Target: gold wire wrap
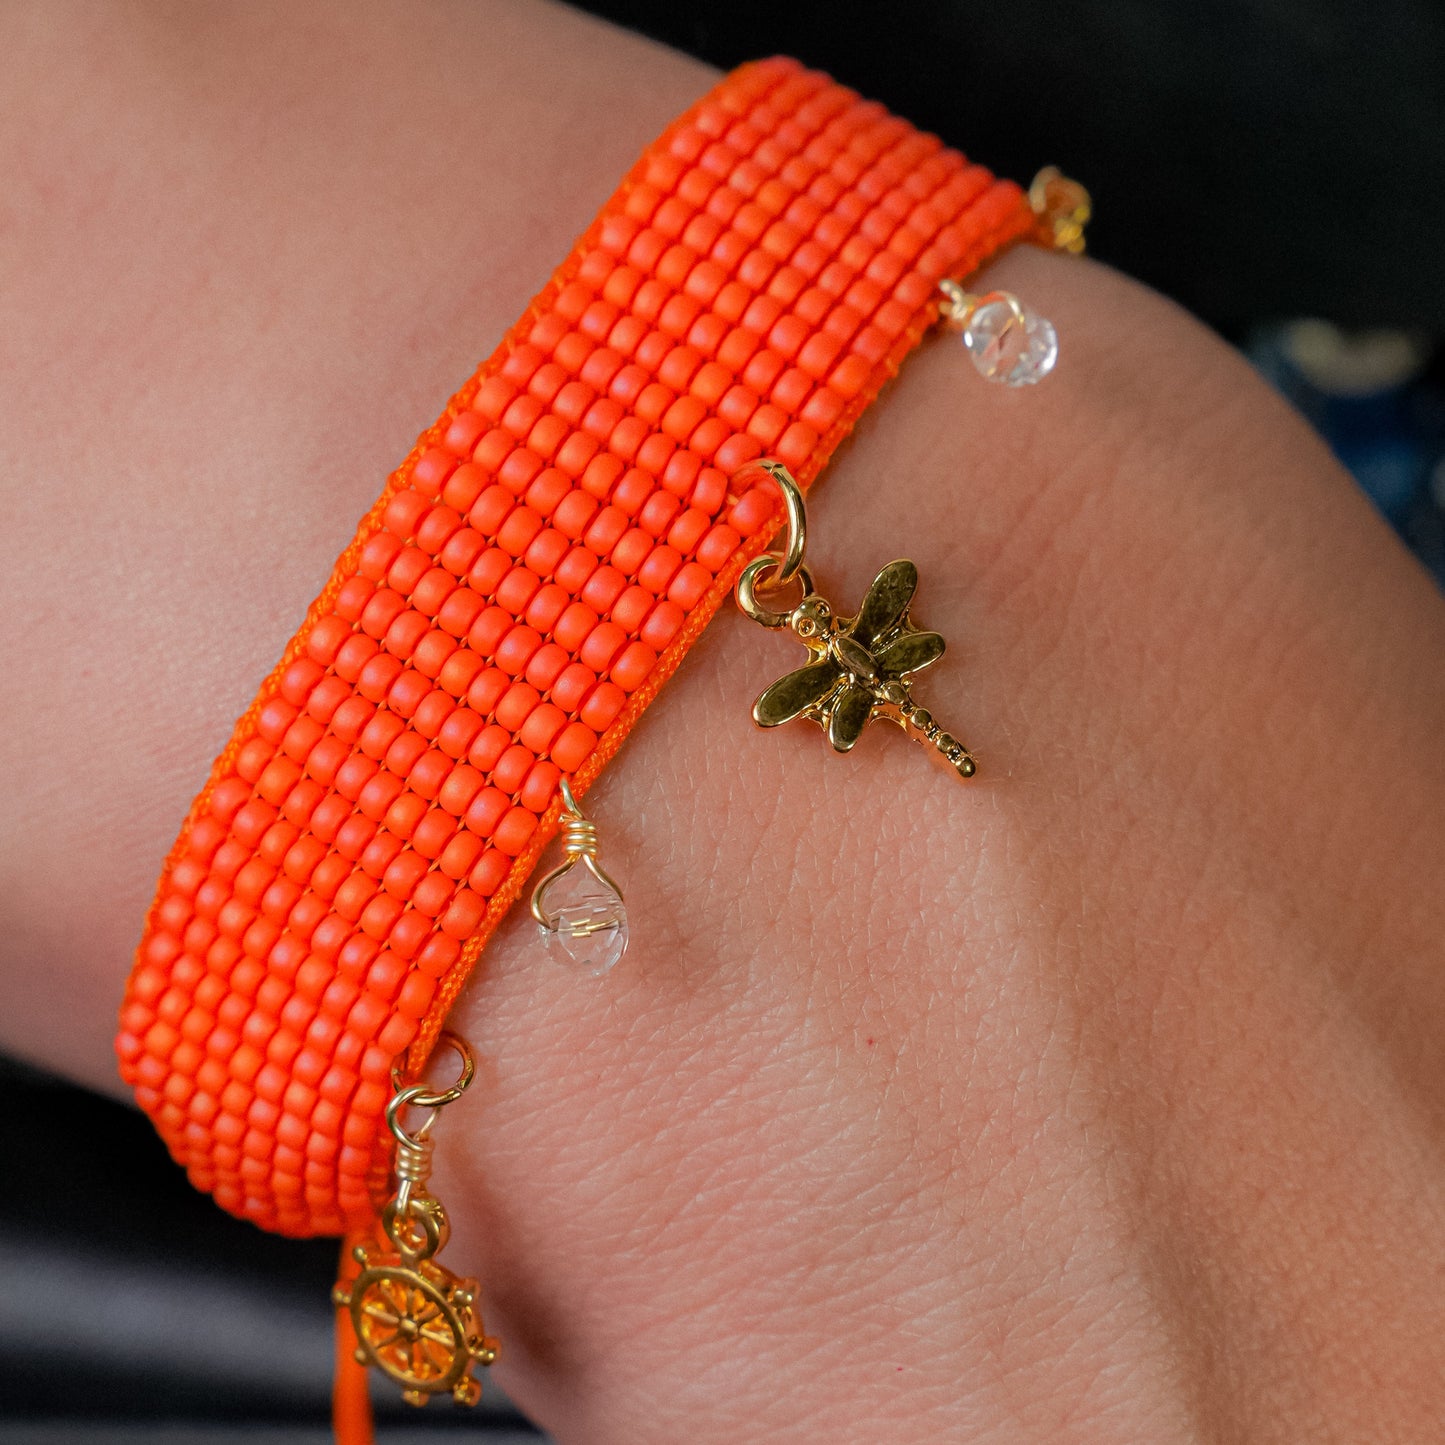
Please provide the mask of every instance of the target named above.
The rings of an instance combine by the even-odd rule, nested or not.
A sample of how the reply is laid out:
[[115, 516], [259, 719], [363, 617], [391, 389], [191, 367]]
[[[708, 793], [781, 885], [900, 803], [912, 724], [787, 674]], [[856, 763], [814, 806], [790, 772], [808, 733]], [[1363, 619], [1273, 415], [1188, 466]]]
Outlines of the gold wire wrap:
[[[561, 830], [565, 857], [563, 863], [540, 880], [531, 894], [530, 910], [537, 923], [548, 932], [557, 933], [562, 925], [546, 907], [545, 895], [554, 884], [580, 864], [600, 883], [615, 895], [620, 906], [625, 900], [620, 887], [599, 863], [599, 834], [597, 828], [582, 812], [571, 789], [569, 781], [564, 776], [559, 783], [564, 809], [561, 818]], [[575, 936], [586, 936], [616, 926], [616, 920], [597, 920], [589, 923], [573, 923], [567, 930]]]

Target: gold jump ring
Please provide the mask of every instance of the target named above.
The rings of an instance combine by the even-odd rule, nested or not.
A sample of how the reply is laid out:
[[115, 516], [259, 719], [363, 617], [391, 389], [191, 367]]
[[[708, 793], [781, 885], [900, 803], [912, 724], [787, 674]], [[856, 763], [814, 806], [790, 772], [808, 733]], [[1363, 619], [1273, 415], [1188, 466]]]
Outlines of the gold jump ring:
[[734, 477], [740, 477], [753, 470], [760, 470], [772, 480], [782, 493], [785, 504], [787, 520], [787, 543], [777, 575], [770, 585], [785, 585], [793, 580], [802, 568], [806, 545], [806, 515], [803, 495], [797, 483], [785, 465], [768, 458], [745, 464]]
[[[458, 1100], [472, 1082], [475, 1074], [475, 1060], [465, 1040], [449, 1030], [442, 1030], [438, 1042], [449, 1046], [460, 1056], [462, 1063], [460, 1075], [450, 1087], [444, 1090], [412, 1093], [415, 1083], [405, 1089], [409, 1096], [406, 1102], [423, 1108], [436, 1109]], [[394, 1066], [392, 1072], [392, 1082], [395, 1089], [401, 1091], [403, 1086], [400, 1066]]]

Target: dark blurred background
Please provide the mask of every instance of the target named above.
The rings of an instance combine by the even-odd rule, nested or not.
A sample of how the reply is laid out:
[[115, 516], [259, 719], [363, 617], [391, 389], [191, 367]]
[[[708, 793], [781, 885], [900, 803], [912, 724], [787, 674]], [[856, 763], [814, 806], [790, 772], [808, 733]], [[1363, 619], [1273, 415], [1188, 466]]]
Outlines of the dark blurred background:
[[1024, 180], [1050, 162], [1087, 184], [1095, 201], [1089, 251], [1173, 297], [1241, 347], [1312, 421], [1436, 578], [1445, 586], [1445, 371], [1438, 342], [1445, 334], [1445, 267], [1439, 262], [1445, 202], [1445, 5], [1429, 0], [1015, 0], [996, 5], [953, 0], [891, 0], [887, 4], [666, 3], [662, 0], [609, 0], [584, 7], [724, 67], [773, 51], [793, 54], [923, 125], [998, 172]]
[[1084, 181], [1097, 201], [1090, 250], [1175, 298], [1223, 330], [1239, 330], [1266, 316], [1318, 315], [1353, 326], [1403, 325], [1445, 329], [1445, 279], [1438, 261], [1445, 148], [1445, 7], [1427, 0], [1020, 0], [995, 5], [955, 0], [892, 0], [881, 4], [669, 3], [665, 0], [609, 0], [584, 7], [724, 67], [774, 50], [798, 56], [922, 125], [1000, 173], [1026, 179], [1047, 162]]
[[[1445, 211], [1445, 7], [1417, 0], [1010, 0], [1005, 4], [910, 0], [867, 6], [617, 1], [585, 7], [724, 67], [764, 53], [789, 52], [886, 103], [1001, 172], [1023, 179], [1050, 162], [1088, 184], [1096, 200], [1090, 251], [1168, 293], [1242, 347], [1313, 421], [1435, 576], [1445, 582], [1445, 403], [1438, 341], [1445, 335], [1445, 270], [1437, 261]], [[122, 1107], [0, 1060], [0, 1152], [16, 1217], [0, 1237], [0, 1439], [9, 1442], [318, 1442], [327, 1439], [333, 1243], [280, 1241], [226, 1216], [185, 1184], [144, 1119]], [[472, 1417], [435, 1404], [424, 1414], [387, 1403], [378, 1424], [381, 1441], [406, 1442], [460, 1431], [499, 1444], [538, 1439], [503, 1403]]]

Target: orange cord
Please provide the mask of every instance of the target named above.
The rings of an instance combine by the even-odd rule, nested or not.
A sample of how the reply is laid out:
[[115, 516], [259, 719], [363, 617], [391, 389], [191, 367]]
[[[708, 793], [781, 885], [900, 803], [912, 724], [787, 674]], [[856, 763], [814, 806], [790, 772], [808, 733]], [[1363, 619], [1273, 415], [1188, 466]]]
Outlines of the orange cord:
[[[374, 1427], [367, 1368], [356, 1358], [357, 1340], [349, 1309], [338, 1308], [335, 1315], [335, 1360], [332, 1399], [333, 1431], [336, 1445], [373, 1445]], [[351, 1249], [360, 1239], [355, 1234], [343, 1238], [339, 1278], [349, 1283], [359, 1273]]]

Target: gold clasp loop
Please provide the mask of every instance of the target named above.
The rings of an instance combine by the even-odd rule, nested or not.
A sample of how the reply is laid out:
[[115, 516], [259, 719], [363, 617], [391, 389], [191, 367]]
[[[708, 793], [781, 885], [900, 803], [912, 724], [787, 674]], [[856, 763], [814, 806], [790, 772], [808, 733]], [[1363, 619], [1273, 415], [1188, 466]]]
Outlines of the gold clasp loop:
[[411, 1195], [403, 1188], [383, 1210], [382, 1225], [385, 1234], [403, 1258], [414, 1265], [416, 1260], [429, 1259], [445, 1247], [449, 1236], [448, 1222], [444, 1211], [435, 1199], [425, 1194]]
[[[393, 1066], [392, 1079], [395, 1091], [386, 1108], [385, 1119], [396, 1143], [394, 1164], [399, 1186], [392, 1208], [401, 1219], [406, 1220], [414, 1208], [427, 1199], [426, 1186], [429, 1178], [433, 1145], [430, 1133], [442, 1108], [460, 1098], [475, 1077], [475, 1060], [465, 1040], [450, 1031], [443, 1031], [439, 1041], [453, 1049], [462, 1059], [461, 1073], [455, 1083], [445, 1090], [434, 1090], [421, 1080], [404, 1086], [399, 1067]], [[409, 1107], [427, 1110], [426, 1117], [418, 1127], [408, 1130], [402, 1122], [402, 1111]]]
[[[764, 576], [778, 567], [782, 560], [777, 553], [765, 553], [749, 563], [739, 578], [735, 590], [736, 599], [740, 608], [749, 619], [772, 630], [790, 627], [796, 604], [784, 611], [776, 611], [763, 606], [756, 595], [761, 585], [772, 591], [781, 585], [776, 576], [764, 581]], [[815, 593], [815, 585], [809, 569], [800, 563], [796, 573], [805, 597]]]
[[783, 586], [789, 583], [797, 576], [802, 568], [806, 545], [806, 514], [803, 495], [796, 481], [783, 463], [768, 459], [761, 459], [746, 464], [733, 475], [736, 480], [755, 470], [762, 470], [776, 485], [784, 498], [787, 520], [787, 544], [780, 560], [776, 554], [767, 554], [778, 564], [777, 573], [771, 585]]
[[449, 1030], [442, 1030], [437, 1041], [447, 1046], [457, 1053], [462, 1062], [461, 1071], [456, 1081], [448, 1088], [439, 1092], [428, 1089], [418, 1081], [410, 1085], [404, 1084], [400, 1065], [393, 1066], [391, 1077], [393, 1087], [397, 1092], [387, 1109], [387, 1122], [399, 1139], [403, 1133], [397, 1125], [395, 1111], [406, 1104], [436, 1110], [459, 1099], [473, 1081], [476, 1067], [474, 1058], [465, 1040]]
[[787, 544], [784, 553], [766, 552], [750, 562], [736, 583], [735, 594], [739, 607], [752, 620], [768, 628], [777, 629], [789, 626], [797, 604], [785, 611], [777, 611], [762, 605], [757, 595], [760, 590], [775, 591], [799, 580], [805, 598], [815, 592], [812, 576], [804, 564], [806, 545], [806, 507], [801, 489], [785, 465], [769, 458], [745, 464], [734, 476], [739, 478], [754, 470], [760, 470], [772, 480], [784, 497], [787, 519]]

